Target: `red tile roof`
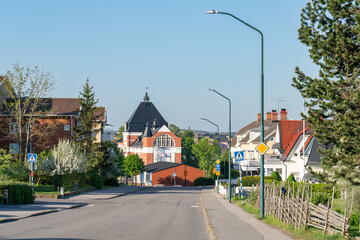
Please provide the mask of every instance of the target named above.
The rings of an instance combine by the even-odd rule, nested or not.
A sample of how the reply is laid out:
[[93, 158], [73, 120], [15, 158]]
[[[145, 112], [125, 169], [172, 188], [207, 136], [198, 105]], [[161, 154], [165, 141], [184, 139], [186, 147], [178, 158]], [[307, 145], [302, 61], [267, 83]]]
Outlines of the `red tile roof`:
[[294, 135], [301, 131], [303, 127], [303, 121], [301, 120], [280, 120], [281, 141], [281, 146], [282, 150], [286, 150], [288, 147]]
[[[290, 152], [293, 148], [296, 143], [301, 135], [303, 134], [303, 131], [300, 131], [294, 135], [293, 136], [284, 153], [282, 157], [282, 158], [286, 158], [289, 154]], [[305, 144], [305, 149], [310, 141], [313, 135], [311, 135], [307, 140]], [[305, 130], [305, 134], [308, 133], [309, 133], [313, 130], [308, 127], [306, 127]]]

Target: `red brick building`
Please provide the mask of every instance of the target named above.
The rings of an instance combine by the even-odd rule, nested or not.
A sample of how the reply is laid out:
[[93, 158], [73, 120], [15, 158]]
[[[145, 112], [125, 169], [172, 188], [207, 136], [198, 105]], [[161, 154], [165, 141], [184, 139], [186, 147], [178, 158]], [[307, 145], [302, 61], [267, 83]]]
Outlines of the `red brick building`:
[[[49, 149], [58, 143], [59, 139], [70, 139], [74, 134], [74, 128], [80, 124], [79, 119], [79, 114], [78, 110], [80, 106], [78, 98], [48, 98], [43, 107], [43, 111], [37, 116], [35, 121], [31, 127], [30, 125], [31, 136], [28, 144], [26, 147], [26, 132], [29, 126], [26, 122], [26, 113], [24, 118], [25, 120], [21, 130], [23, 133], [22, 145], [23, 153], [28, 152], [39, 153], [45, 149]], [[10, 150], [15, 154], [18, 153], [19, 148], [18, 129], [15, 125], [15, 120], [11, 115], [7, 113], [3, 106], [0, 107], [0, 148]], [[101, 133], [102, 129], [106, 123], [106, 109], [103, 107], [99, 107], [96, 115], [98, 115], [97, 121], [94, 125], [94, 141], [100, 143], [101, 141]]]
[[140, 103], [136, 110], [125, 124], [123, 134], [123, 139], [118, 143], [118, 147], [123, 151], [125, 156], [132, 154], [138, 154], [144, 161], [145, 165], [158, 162], [163, 162], [181, 163], [181, 138], [176, 136], [168, 127], [168, 124], [156, 108], [153, 103], [149, 101], [149, 98], [146, 92], [144, 101]]
[[185, 186], [183, 185], [190, 186], [194, 186], [194, 180], [199, 177], [203, 177], [203, 171], [199, 169], [179, 163], [161, 162], [157, 162], [152, 164], [146, 165], [144, 172], [136, 177], [136, 183], [138, 184], [140, 183], [144, 185], [151, 186], [161, 185], [170, 186], [178, 185]]
[[192, 186], [195, 179], [199, 177], [203, 177], [203, 171], [193, 167], [187, 166], [181, 163], [181, 137], [177, 137], [168, 127], [168, 124], [156, 108], [153, 103], [149, 101], [149, 97], [146, 92], [143, 103], [142, 101], [124, 126], [123, 139], [118, 143], [118, 147], [123, 151], [125, 156], [132, 154], [137, 154], [143, 159], [145, 166], [145, 172], [135, 177], [136, 184], [144, 184], [150, 186], [159, 184], [169, 186], [174, 186], [176, 177], [176, 185], [184, 185], [186, 175], [186, 186]]

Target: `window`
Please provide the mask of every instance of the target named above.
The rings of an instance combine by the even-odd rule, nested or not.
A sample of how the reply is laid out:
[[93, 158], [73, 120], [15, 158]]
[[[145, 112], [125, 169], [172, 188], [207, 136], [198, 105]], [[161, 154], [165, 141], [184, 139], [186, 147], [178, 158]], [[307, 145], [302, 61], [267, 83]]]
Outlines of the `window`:
[[70, 125], [64, 125], [64, 131], [70, 131]]
[[18, 126], [16, 122], [12, 122], [11, 121], [9, 130], [11, 134], [15, 134], [19, 132], [18, 130]]
[[154, 146], [159, 147], [174, 147], [175, 145], [173, 138], [168, 135], [164, 135], [164, 134], [159, 136], [155, 139], [154, 144]]
[[19, 150], [19, 144], [17, 143], [10, 143], [9, 149], [10, 147], [10, 153], [13, 154], [18, 154]]

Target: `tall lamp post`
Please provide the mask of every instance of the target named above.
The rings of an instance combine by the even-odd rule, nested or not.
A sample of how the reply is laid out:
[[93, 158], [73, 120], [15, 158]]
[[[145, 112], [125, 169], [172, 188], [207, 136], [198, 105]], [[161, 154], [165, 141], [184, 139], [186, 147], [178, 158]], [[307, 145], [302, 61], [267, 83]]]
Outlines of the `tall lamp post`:
[[[211, 121], [205, 118], [199, 118], [199, 120], [203, 120], [208, 122], [217, 127], [217, 139], [218, 143], [217, 154], [218, 160], [220, 155], [219, 152], [220, 147], [219, 142], [219, 126]], [[217, 176], [217, 192], [219, 192], [219, 176]], [[225, 161], [224, 163], [224, 168], [225, 166]], [[224, 170], [225, 172], [225, 167]]]
[[[229, 13], [212, 10], [213, 11], [207, 11], [207, 14], [221, 14], [230, 16], [244, 24], [259, 33], [261, 37], [261, 90], [261, 134], [260, 138], [262, 143], [264, 142], [264, 84], [263, 63], [263, 37], [264, 39], [262, 32], [256, 28], [247, 23], [233, 15]], [[260, 165], [260, 218], [264, 218], [264, 156], [265, 155], [261, 154]]]
[[212, 91], [216, 93], [229, 101], [229, 165], [228, 163], [229, 171], [228, 169], [229, 177], [229, 203], [231, 203], [231, 100], [217, 91], [209, 88], [208, 91]]

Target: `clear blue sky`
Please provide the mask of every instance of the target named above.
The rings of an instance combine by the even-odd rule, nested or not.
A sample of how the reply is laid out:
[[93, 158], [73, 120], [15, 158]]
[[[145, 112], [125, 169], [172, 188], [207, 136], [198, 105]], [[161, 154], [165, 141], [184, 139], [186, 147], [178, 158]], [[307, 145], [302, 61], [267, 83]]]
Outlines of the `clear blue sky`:
[[266, 0], [244, 1], [233, 0], [225, 1], [206, 0], [184, 1], [155, 0], [119, 1], [62, 0], [58, 1], [0, 0], [0, 74], [4, 74], [18, 59], [23, 66], [40, 66], [51, 72], [56, 82], [52, 97], [77, 97], [87, 77], [93, 86], [100, 105], [107, 107], [108, 123], [117, 128], [127, 120], [142, 100], [147, 86], [150, 99], [168, 122], [186, 128], [214, 131], [214, 127], [206, 122], [197, 120], [198, 117], [208, 118], [220, 126], [220, 131], [228, 131], [228, 102], [214, 93], [205, 91], [206, 88], [213, 88], [230, 98], [232, 102], [232, 130], [236, 131], [256, 118], [256, 114], [260, 111], [260, 38], [259, 34], [229, 16], [221, 15], [207, 15], [205, 11], [213, 9], [231, 13], [261, 30], [265, 38], [264, 72], [265, 76], [265, 112], [278, 108], [278, 100], [286, 100], [279, 105], [288, 109], [288, 116], [292, 119], [299, 119], [302, 108], [302, 99], [298, 91], [291, 86], [295, 66], [300, 66], [307, 74], [317, 75], [317, 68], [308, 56], [308, 49], [297, 40], [297, 30], [300, 24], [300, 13], [307, 1], [303, 0], [290, 1], [286, 0], [270, 1]]

